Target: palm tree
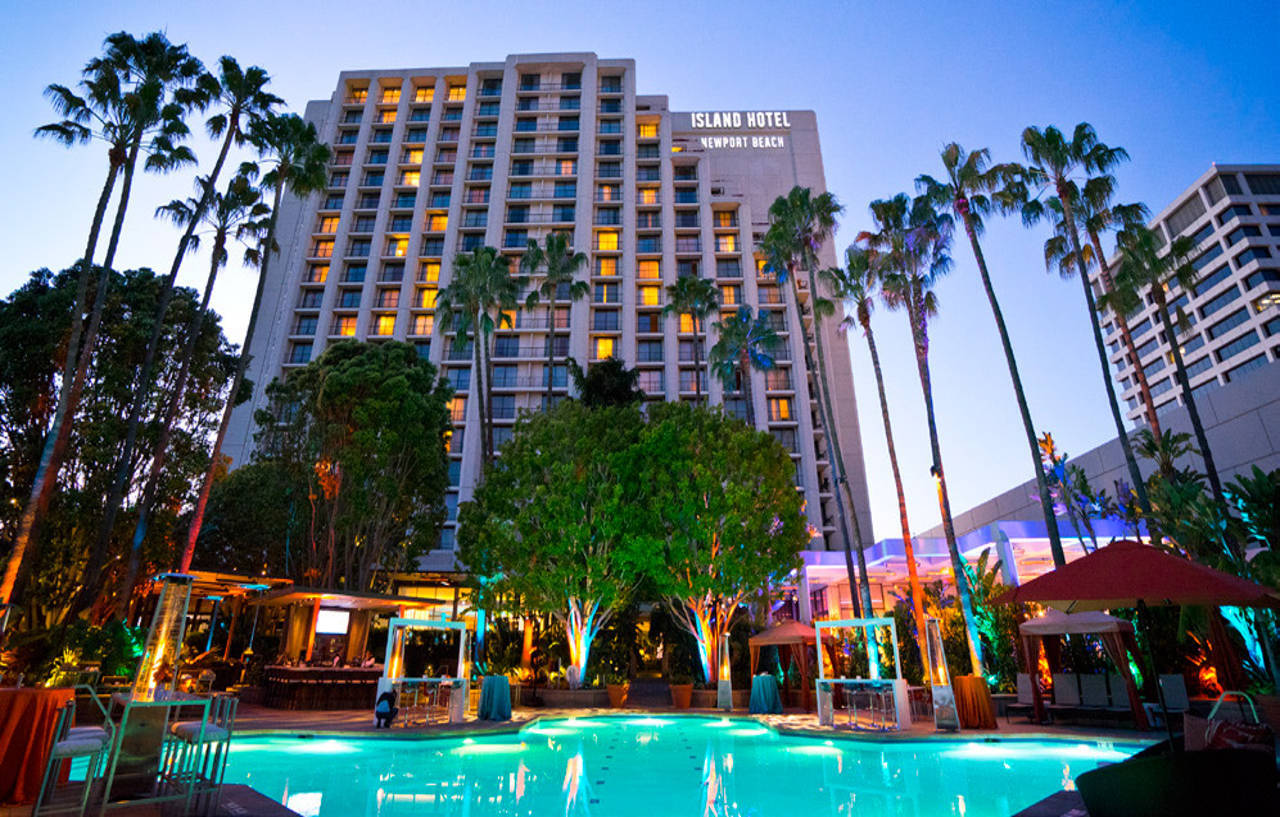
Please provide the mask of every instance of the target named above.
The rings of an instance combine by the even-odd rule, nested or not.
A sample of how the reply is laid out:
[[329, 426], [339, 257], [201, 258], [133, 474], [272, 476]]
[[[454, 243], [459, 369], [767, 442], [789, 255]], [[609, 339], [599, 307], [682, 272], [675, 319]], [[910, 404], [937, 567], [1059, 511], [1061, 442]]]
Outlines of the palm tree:
[[[134, 172], [145, 144], [144, 170], [166, 172], [195, 160], [189, 149], [179, 144], [188, 132], [183, 117], [200, 99], [186, 87], [203, 70], [200, 62], [156, 31], [140, 41], [122, 31], [106, 38], [103, 56], [91, 59], [82, 72], [81, 96], [64, 85], [52, 84], [45, 90], [62, 120], [37, 129], [35, 135], [52, 138], [68, 146], [100, 138], [108, 144], [108, 173], [93, 216], [77, 283], [77, 293], [57, 402], [27, 503], [23, 509], [0, 587], [0, 602], [7, 603], [13, 594], [20, 569], [31, 542], [38, 539], [39, 528], [52, 497], [95, 346], [107, 297], [110, 275], [130, 197]], [[92, 303], [88, 292], [95, 268], [94, 255], [117, 176], [121, 176], [121, 192]]]
[[773, 351], [780, 339], [769, 318], [764, 314], [753, 315], [750, 306], [740, 306], [736, 313], [715, 323], [719, 337], [709, 352], [709, 366], [721, 382], [725, 392], [738, 391], [744, 396], [747, 423], [752, 429], [756, 428], [750, 373], [753, 369], [764, 372], [771, 370], [776, 366]]
[[993, 203], [988, 194], [999, 187], [1007, 170], [1003, 167], [989, 167], [989, 152], [986, 148], [969, 152], [953, 141], [943, 148], [941, 156], [946, 174], [945, 182], [925, 174], [916, 179], [917, 188], [935, 208], [946, 209], [963, 224], [995, 322], [1011, 379], [1019, 413], [1032, 461], [1034, 475], [1053, 560], [1057, 568], [1065, 565], [1066, 561], [1052, 499], [1041, 459], [1038, 437], [1032, 420], [1014, 352], [999, 302], [996, 296], [979, 238], [984, 228], [983, 218], [993, 210]]
[[701, 404], [702, 398], [703, 367], [702, 362], [702, 335], [706, 318], [718, 313], [721, 292], [713, 281], [692, 275], [680, 276], [674, 284], [666, 287], [668, 302], [663, 309], [663, 314], [689, 315], [694, 339], [693, 345], [695, 396], [695, 405]]
[[473, 337], [473, 366], [480, 421], [483, 461], [487, 465], [492, 463], [494, 454], [491, 379], [487, 376], [489, 364], [488, 344], [494, 331], [504, 325], [512, 326], [511, 314], [517, 306], [519, 293], [525, 282], [524, 276], [511, 276], [509, 260], [494, 247], [481, 247], [470, 253], [460, 253], [454, 258], [451, 281], [438, 294], [435, 308], [442, 329], [456, 328], [458, 341], [462, 340], [469, 328]]
[[[821, 316], [834, 313], [834, 305], [817, 295], [816, 276], [819, 267], [818, 250], [834, 233], [836, 217], [844, 209], [831, 193], [825, 192], [815, 197], [809, 189], [796, 186], [786, 196], [778, 197], [769, 208], [770, 226], [760, 247], [766, 259], [766, 268], [772, 270], [780, 283], [790, 283], [797, 324], [800, 330], [807, 372], [813, 374], [826, 453], [834, 471], [835, 495], [843, 540], [847, 575], [851, 588], [859, 585], [861, 592], [860, 605], [853, 593], [855, 613], [860, 615], [863, 608], [870, 614], [871, 599], [864, 554], [865, 545], [840, 446], [828, 384], [820, 322]], [[800, 286], [797, 276], [802, 268], [806, 271], [814, 324], [813, 339], [805, 322], [800, 301]], [[853, 548], [856, 543], [860, 582], [855, 577]], [[852, 520], [852, 538], [846, 520]], [[813, 356], [815, 350], [817, 357], [816, 366]]]
[[1148, 511], [1150, 507], [1147, 492], [1130, 442], [1116, 394], [1092, 288], [1089, 281], [1076, 218], [1075, 174], [1103, 174], [1128, 157], [1123, 148], [1108, 146], [1098, 140], [1096, 133], [1088, 122], [1076, 125], [1070, 140], [1055, 126], [1026, 128], [1022, 135], [1022, 150], [1030, 165], [1018, 169], [1018, 178], [1008, 185], [1002, 195], [1002, 204], [1007, 208], [1020, 210], [1024, 224], [1033, 225], [1046, 215], [1047, 204], [1042, 198], [1055, 198], [1061, 211], [1067, 246], [1074, 260], [1084, 293], [1111, 413], [1132, 483], [1141, 507]]
[[952, 265], [949, 250], [952, 234], [952, 220], [935, 212], [929, 201], [923, 197], [912, 199], [905, 194], [899, 194], [891, 199], [873, 201], [870, 208], [878, 231], [860, 233], [857, 239], [873, 252], [872, 263], [884, 270], [882, 291], [885, 302], [892, 309], [904, 309], [908, 317], [926, 412], [933, 464], [931, 469], [937, 488], [944, 532], [952, 565], [958, 597], [967, 631], [973, 675], [983, 675], [982, 650], [974, 611], [971, 578], [959, 549], [952, 519], [936, 421], [928, 356], [929, 348], [928, 322], [937, 312], [937, 297], [933, 287]]
[[[194, 207], [185, 209], [181, 220], [174, 218], [175, 222], [185, 227], [158, 299], [156, 320], [145, 352], [127, 421], [125, 438], [104, 510], [93, 552], [104, 554], [115, 526], [116, 517], [129, 486], [134, 464], [134, 452], [145, 406], [145, 396], [149, 394], [155, 359], [161, 343], [166, 314], [173, 296], [180, 267], [195, 236], [195, 231], [205, 220], [206, 213], [218, 197], [216, 185], [232, 145], [242, 145], [247, 141], [246, 124], [269, 115], [272, 108], [283, 101], [264, 90], [270, 78], [265, 70], [255, 66], [244, 71], [232, 57], [224, 56], [219, 63], [219, 77], [204, 72], [198, 83], [204, 103], [217, 98], [222, 104], [222, 109], [208, 120], [206, 127], [211, 136], [223, 136], [221, 147], [208, 178], [196, 181], [200, 196], [193, 201]], [[172, 215], [174, 211], [169, 208], [160, 208]], [[139, 523], [145, 530], [145, 519]], [[244, 189], [252, 188], [245, 182]]]
[[210, 462], [196, 499], [179, 568], [183, 572], [189, 570], [211, 489], [221, 461], [221, 448], [244, 381], [262, 301], [270, 259], [279, 250], [275, 239], [281, 203], [286, 190], [299, 197], [304, 197], [324, 188], [327, 181], [326, 169], [331, 155], [330, 148], [319, 140], [314, 125], [293, 114], [271, 115], [249, 122], [248, 139], [260, 156], [260, 161], [271, 166], [261, 179], [262, 188], [273, 190], [271, 212], [259, 251], [260, 262], [257, 285], [244, 341], [210, 456]]
[[[1190, 383], [1173, 317], [1170, 312], [1167, 297], [1168, 290], [1175, 285], [1188, 292], [1195, 285], [1197, 274], [1190, 257], [1196, 246], [1190, 237], [1184, 236], [1174, 239], [1163, 254], [1157, 234], [1143, 225], [1135, 224], [1121, 231], [1116, 238], [1120, 256], [1112, 290], [1099, 298], [1099, 308], [1110, 308], [1115, 314], [1126, 314], [1142, 302], [1142, 292], [1150, 294], [1169, 345], [1174, 364], [1176, 381], [1181, 391], [1215, 502], [1225, 504], [1223, 489]], [[1185, 324], [1184, 316], [1178, 315], [1179, 323]]]
[[[173, 384], [149, 468], [143, 495], [137, 507], [138, 515], [132, 540], [127, 570], [118, 603], [118, 613], [124, 617], [139, 568], [141, 549], [146, 537], [151, 514], [166, 462], [169, 442], [181, 408], [190, 365], [206, 324], [212, 292], [219, 270], [226, 266], [229, 256], [227, 245], [231, 239], [256, 242], [245, 249], [244, 262], [247, 267], [261, 264], [260, 248], [255, 244], [265, 236], [270, 208], [261, 200], [261, 191], [252, 184], [256, 167], [248, 164], [232, 179], [224, 193], [215, 192], [211, 198], [205, 194], [183, 201], [176, 200], [158, 209], [157, 214], [167, 217], [177, 225], [187, 227], [191, 236], [187, 246], [193, 251], [198, 245], [200, 237], [189, 228], [196, 218], [212, 231], [210, 266], [200, 306], [189, 322], [178, 373]], [[212, 185], [211, 179], [204, 179], [201, 186], [205, 188]], [[110, 505], [107, 512], [114, 517]]]
[[844, 303], [848, 314], [841, 323], [842, 331], [858, 324], [866, 338], [875, 376], [890, 464], [897, 494], [900, 524], [918, 639], [923, 643], [926, 630], [923, 602], [924, 594], [920, 583], [908, 516], [904, 489], [897, 458], [882, 369], [871, 323], [871, 318], [880, 284], [881, 272], [872, 262], [872, 254], [856, 244], [846, 248], [845, 267], [824, 270], [820, 273], [833, 297]]
[[[570, 235], [562, 232], [552, 232], [545, 237], [543, 247], [531, 239], [520, 263], [521, 273], [527, 277], [535, 276], [539, 269], [545, 269], [543, 280], [526, 298], [526, 308], [532, 309], [544, 298], [547, 302], [547, 315], [549, 331], [547, 353], [545, 411], [553, 409], [553, 392], [557, 333], [556, 302], [560, 300], [575, 302], [587, 296], [590, 291], [590, 284], [578, 278], [578, 274], [589, 265], [588, 256], [582, 252], [572, 252]], [[562, 298], [562, 286], [567, 297]], [[572, 329], [567, 323], [566, 330]]]

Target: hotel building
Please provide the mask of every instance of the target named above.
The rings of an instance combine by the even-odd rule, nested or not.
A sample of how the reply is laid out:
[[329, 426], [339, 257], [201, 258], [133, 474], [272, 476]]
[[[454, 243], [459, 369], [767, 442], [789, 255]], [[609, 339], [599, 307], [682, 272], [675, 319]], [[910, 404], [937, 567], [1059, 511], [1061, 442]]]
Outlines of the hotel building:
[[[447, 525], [437, 550], [423, 560], [422, 570], [452, 570], [455, 515], [479, 478], [481, 459], [471, 351], [438, 325], [433, 305], [439, 288], [449, 284], [453, 257], [485, 245], [499, 248], [515, 265], [528, 243], [555, 231], [570, 234], [574, 248], [589, 254], [589, 297], [520, 309], [492, 341], [495, 441], [500, 448], [520, 411], [541, 408], [548, 376], [558, 397], [569, 394], [566, 368], [546, 369], [552, 327], [559, 361], [569, 355], [585, 365], [613, 355], [640, 371], [640, 386], [651, 400], [693, 400], [698, 383], [711, 400], [745, 419], [745, 400], [753, 400], [758, 427], [770, 431], [791, 453], [811, 524], [822, 533], [810, 546], [817, 551], [843, 549], [830, 468], [797, 319], [813, 324], [804, 287], [798, 314], [789, 288], [764, 273], [754, 251], [768, 225], [767, 207], [795, 185], [826, 190], [816, 120], [811, 110], [671, 112], [666, 96], [637, 95], [635, 61], [570, 53], [511, 55], [504, 61], [443, 68], [343, 72], [330, 99], [308, 103], [305, 116], [334, 149], [328, 189], [305, 200], [291, 199], [281, 209], [278, 262], [272, 264], [263, 302], [263, 325], [251, 347], [254, 397], [236, 411], [225, 451], [236, 464], [248, 461], [252, 448], [252, 415], [270, 381], [318, 357], [329, 343], [345, 338], [413, 343], [455, 388]], [[706, 353], [716, 336], [711, 325], [695, 368], [694, 327], [687, 316], [663, 315], [667, 287], [683, 275], [714, 279], [726, 314], [745, 304], [767, 315], [782, 338], [774, 371], [753, 374], [746, 394], [705, 378]], [[837, 429], [865, 542], [873, 541], [848, 347], [831, 319], [822, 328]], [[833, 248], [824, 246], [820, 262], [835, 265]]]

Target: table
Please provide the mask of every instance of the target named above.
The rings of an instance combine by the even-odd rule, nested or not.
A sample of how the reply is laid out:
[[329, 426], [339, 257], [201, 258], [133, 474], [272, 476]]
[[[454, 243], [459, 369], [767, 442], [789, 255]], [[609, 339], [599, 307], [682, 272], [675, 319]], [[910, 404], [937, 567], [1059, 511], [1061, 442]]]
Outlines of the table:
[[991, 695], [984, 678], [971, 675], [960, 675], [952, 678], [957, 714], [962, 728], [996, 729], [997, 724]]
[[500, 675], [485, 676], [482, 681], [480, 699], [477, 711], [478, 720], [503, 721], [511, 720], [511, 707], [510, 703], [511, 695], [508, 677]]
[[0, 804], [21, 804], [33, 802], [37, 794], [44, 772], [53, 731], [56, 726], [58, 709], [74, 698], [74, 690], [70, 688], [16, 688], [0, 690]]
[[749, 714], [782, 714], [783, 709], [776, 680], [771, 674], [759, 674], [753, 677], [749, 708]]

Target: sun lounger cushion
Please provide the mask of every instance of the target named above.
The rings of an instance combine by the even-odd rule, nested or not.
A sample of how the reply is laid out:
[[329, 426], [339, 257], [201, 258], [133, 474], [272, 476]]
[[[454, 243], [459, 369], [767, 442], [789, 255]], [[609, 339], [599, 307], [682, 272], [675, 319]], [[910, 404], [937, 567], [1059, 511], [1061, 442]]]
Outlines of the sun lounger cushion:
[[1105, 676], [1100, 674], [1086, 674], [1080, 676], [1081, 704], [1085, 707], [1104, 709], [1109, 707], [1109, 700]]
[[1030, 675], [1025, 673], [1018, 673], [1016, 678], [1017, 684], [1017, 705], [1033, 705], [1033, 687]]
[[1159, 682], [1164, 698], [1166, 708], [1171, 712], [1182, 712], [1190, 709], [1190, 703], [1186, 687], [1185, 679], [1179, 674], [1166, 674], [1159, 676]]
[[1057, 707], [1074, 707], [1080, 705], [1080, 693], [1078, 678], [1075, 674], [1053, 674], [1054, 694], [1054, 702]]

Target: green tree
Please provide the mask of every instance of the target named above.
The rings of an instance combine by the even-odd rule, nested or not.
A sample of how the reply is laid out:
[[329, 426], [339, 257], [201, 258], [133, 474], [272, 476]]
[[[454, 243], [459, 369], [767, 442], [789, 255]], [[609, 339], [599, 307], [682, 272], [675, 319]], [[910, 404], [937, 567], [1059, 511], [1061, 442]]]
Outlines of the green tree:
[[512, 437], [504, 446], [502, 457], [488, 467], [471, 503], [464, 503], [459, 513], [459, 556], [473, 574], [484, 579], [493, 592], [521, 599], [527, 610], [552, 614], [565, 629], [571, 665], [570, 684], [579, 685], [588, 666], [592, 643], [646, 572], [651, 572], [654, 553], [638, 533], [647, 520], [635, 492], [642, 484], [635, 472], [643, 458], [634, 451], [642, 435], [643, 419], [637, 406], [590, 408], [576, 401], [566, 401], [550, 411], [522, 416]]
[[[189, 131], [183, 120], [189, 109], [199, 104], [200, 96], [187, 87], [204, 68], [180, 46], [174, 46], [158, 31], [140, 41], [121, 31], [106, 38], [103, 56], [91, 60], [82, 72], [82, 97], [63, 85], [50, 85], [46, 92], [63, 120], [37, 129], [36, 136], [48, 136], [67, 145], [85, 143], [99, 135], [107, 142], [109, 170], [91, 225], [85, 254], [81, 261], [77, 295], [61, 375], [55, 418], [46, 439], [30, 495], [25, 502], [0, 586], [0, 604], [11, 598], [29, 543], [39, 537], [39, 527], [48, 509], [72, 431], [70, 424], [79, 404], [100, 328], [114, 261], [139, 157], [146, 145], [145, 169], [164, 173], [195, 160], [189, 149], [179, 144]], [[92, 301], [88, 295], [94, 272], [93, 255], [117, 173], [121, 175], [121, 191], [107, 248]]]
[[569, 373], [579, 394], [579, 400], [589, 408], [632, 405], [644, 401], [645, 393], [638, 388], [639, 370], [627, 367], [622, 360], [612, 356], [590, 365], [585, 373], [573, 358], [567, 359]]
[[494, 455], [492, 403], [492, 386], [489, 370], [490, 365], [489, 342], [495, 330], [503, 326], [513, 327], [512, 315], [517, 306], [519, 292], [525, 282], [524, 277], [510, 275], [509, 260], [493, 247], [481, 247], [471, 253], [459, 253], [454, 259], [450, 283], [439, 291], [435, 306], [440, 326], [445, 330], [456, 329], [455, 343], [462, 344], [469, 329], [472, 335], [473, 367], [484, 464], [492, 463]]
[[659, 593], [666, 598], [674, 618], [697, 640], [704, 681], [714, 681], [720, 645], [739, 610], [752, 595], [783, 581], [801, 566], [800, 552], [812, 536], [803, 509], [803, 499], [794, 487], [794, 466], [787, 451], [770, 434], [752, 429], [718, 411], [677, 403], [654, 404], [637, 450], [639, 455], [641, 515], [646, 526], [647, 551], [661, 554], [662, 563], [649, 575]]
[[944, 533], [947, 543], [962, 613], [968, 635], [972, 671], [976, 675], [983, 675], [983, 660], [971, 589], [964, 560], [959, 550], [951, 513], [936, 421], [929, 361], [928, 320], [937, 314], [938, 302], [934, 286], [950, 268], [951, 220], [938, 215], [925, 197], [913, 199], [904, 193], [890, 199], [873, 201], [870, 207], [876, 231], [859, 233], [858, 239], [872, 251], [872, 263], [884, 271], [881, 293], [890, 309], [902, 309], [907, 313], [925, 406], [933, 465], [931, 470], [936, 483]]
[[[547, 301], [547, 327], [548, 331], [545, 408], [549, 409], [554, 405], [553, 396], [556, 348], [558, 333], [557, 301], [569, 301], [570, 307], [565, 314], [572, 314], [572, 303], [587, 297], [590, 291], [589, 282], [579, 279], [579, 274], [588, 267], [589, 259], [585, 253], [572, 251], [570, 234], [554, 231], [546, 236], [542, 247], [534, 240], [530, 240], [527, 249], [520, 262], [520, 271], [529, 280], [537, 275], [539, 270], [545, 270], [541, 282], [529, 291], [525, 306], [532, 311], [541, 300]], [[571, 334], [571, 327], [566, 317], [565, 334]]]
[[767, 372], [775, 367], [774, 351], [781, 340], [769, 319], [764, 313], [753, 315], [750, 306], [740, 306], [736, 313], [715, 323], [718, 339], [709, 352], [709, 366], [720, 380], [726, 393], [737, 392], [742, 395], [746, 410], [746, 421], [749, 428], [756, 429], [756, 422], [751, 377], [752, 370]]
[[1092, 287], [1089, 282], [1075, 208], [1077, 185], [1088, 184], [1089, 174], [1104, 175], [1128, 157], [1123, 148], [1109, 146], [1101, 142], [1090, 124], [1079, 123], [1069, 139], [1055, 126], [1026, 128], [1022, 135], [1022, 150], [1029, 164], [1013, 170], [1013, 176], [1002, 192], [1001, 202], [1006, 208], [1020, 210], [1025, 225], [1033, 225], [1046, 216], [1050, 205], [1047, 200], [1055, 199], [1061, 212], [1067, 247], [1075, 263], [1084, 294], [1112, 417], [1135, 491], [1142, 507], [1147, 510], [1150, 506], [1129, 438], [1115, 390]]
[[701, 404], [704, 374], [702, 359], [703, 334], [705, 327], [705, 319], [719, 312], [720, 292], [714, 281], [691, 275], [678, 277], [676, 283], [666, 288], [668, 302], [663, 309], [663, 314], [689, 315], [694, 338], [693, 345], [695, 404]]
[[275, 238], [281, 204], [286, 190], [296, 196], [304, 198], [323, 188], [327, 181], [327, 166], [331, 153], [328, 146], [319, 141], [314, 125], [293, 114], [283, 115], [272, 114], [249, 122], [248, 139], [260, 156], [259, 161], [270, 168], [261, 179], [262, 188], [272, 190], [271, 214], [259, 250], [260, 263], [256, 289], [238, 365], [232, 380], [223, 414], [214, 442], [212, 458], [196, 499], [179, 567], [182, 572], [190, 568], [211, 489], [221, 461], [221, 451], [234, 409], [240, 400], [261, 305], [271, 258], [279, 250]]
[[306, 547], [309, 510], [307, 484], [285, 461], [270, 459], [243, 464], [214, 483], [198, 543], [202, 568], [245, 575], [294, 576], [295, 549]]
[[882, 368], [871, 324], [871, 318], [880, 286], [881, 272], [872, 262], [872, 254], [856, 244], [846, 248], [845, 267], [823, 270], [820, 274], [833, 297], [845, 305], [847, 315], [841, 324], [842, 330], [859, 325], [867, 342], [876, 382], [890, 464], [897, 495], [900, 525], [911, 593], [911, 605], [918, 639], [922, 640], [926, 631], [923, 598], [910, 528], [903, 484], [898, 463]]
[[397, 342], [365, 343], [344, 340], [327, 347], [323, 356], [268, 386], [268, 407], [257, 412], [259, 462], [278, 462], [309, 481], [309, 494], [315, 497], [308, 544], [300, 561], [301, 576], [321, 586], [369, 590], [377, 573], [404, 569], [436, 543], [444, 519], [451, 388], [438, 378], [437, 368], [419, 357], [413, 345]]
[[983, 149], [970, 152], [953, 142], [943, 148], [941, 156], [946, 175], [944, 180], [940, 181], [926, 174], [916, 179], [917, 188], [935, 208], [948, 210], [963, 226], [975, 259], [982, 285], [991, 309], [1003, 350], [1032, 463], [1037, 492], [1055, 566], [1063, 566], [1066, 562], [1052, 500], [1041, 464], [1037, 433], [1032, 420], [1016, 359], [1001, 307], [996, 296], [979, 238], [984, 229], [984, 219], [995, 208], [989, 193], [1002, 185], [1007, 171], [1003, 166], [989, 167], [989, 150]]
[[[761, 246], [766, 268], [783, 284], [790, 283], [796, 325], [801, 335], [806, 370], [813, 378], [828, 461], [833, 467], [837, 510], [843, 540], [847, 575], [851, 587], [861, 587], [861, 604], [855, 599], [855, 614], [871, 609], [870, 590], [865, 568], [864, 541], [856, 507], [848, 480], [827, 378], [821, 318], [834, 313], [834, 304], [818, 295], [816, 277], [819, 266], [818, 250], [834, 233], [837, 217], [844, 209], [829, 191], [814, 196], [811, 190], [797, 186], [773, 202], [769, 210], [770, 224]], [[798, 276], [803, 269], [807, 275], [805, 292], [815, 321], [812, 337], [805, 319]], [[855, 548], [860, 569], [854, 568]]]

